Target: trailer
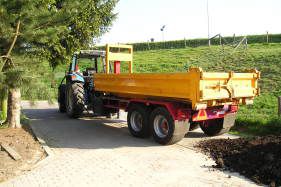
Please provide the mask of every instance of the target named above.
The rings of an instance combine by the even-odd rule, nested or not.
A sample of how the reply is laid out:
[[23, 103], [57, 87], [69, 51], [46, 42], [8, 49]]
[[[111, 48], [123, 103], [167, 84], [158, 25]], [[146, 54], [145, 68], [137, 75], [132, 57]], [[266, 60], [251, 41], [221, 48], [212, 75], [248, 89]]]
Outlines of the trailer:
[[[106, 45], [105, 60], [101, 60], [103, 71], [99, 74], [97, 69], [91, 76], [90, 82], [94, 85], [90, 88], [90, 94], [85, 97], [90, 98], [88, 102], [90, 107], [96, 115], [105, 116], [112, 113], [116, 113], [121, 109], [128, 112], [127, 118], [128, 128], [131, 134], [136, 137], [144, 138], [152, 135], [155, 141], [164, 145], [173, 144], [179, 141], [190, 131], [200, 126], [204, 133], [210, 136], [214, 136], [228, 132], [234, 124], [239, 104], [252, 104], [255, 97], [259, 95], [258, 80], [260, 77], [260, 72], [256, 70], [250, 70], [243, 73], [227, 72], [229, 73], [213, 72], [205, 72], [200, 68], [190, 68], [187, 72], [181, 73], [133, 73], [133, 50], [132, 46], [126, 45]], [[68, 89], [66, 99], [66, 105], [71, 105], [69, 94], [71, 95], [71, 89]], [[86, 90], [85, 83], [78, 87]], [[81, 84], [79, 81], [74, 81], [75, 84]], [[83, 102], [85, 105], [85, 99], [82, 97]], [[94, 68], [98, 68], [97, 63]], [[72, 89], [73, 94], [76, 91]], [[73, 104], [71, 109], [75, 108]]]

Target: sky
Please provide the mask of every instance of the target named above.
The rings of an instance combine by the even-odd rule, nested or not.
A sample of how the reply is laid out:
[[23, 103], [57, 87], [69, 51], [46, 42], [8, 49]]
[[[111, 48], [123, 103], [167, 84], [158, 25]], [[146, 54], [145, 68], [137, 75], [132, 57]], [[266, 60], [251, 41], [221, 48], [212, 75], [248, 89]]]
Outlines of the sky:
[[[238, 35], [264, 34], [268, 31], [270, 33], [281, 33], [281, 0], [124, 0], [120, 0], [114, 11], [119, 14], [114, 22], [109, 32], [102, 36], [99, 44], [112, 43], [125, 43], [142, 42], [147, 41], [153, 38], [157, 41], [168, 40], [174, 40], [198, 38], [208, 38], [208, 32], [207, 1], [209, 9], [209, 32], [211, 37], [219, 33], [223, 36], [232, 36], [234, 33]], [[162, 33], [160, 30], [163, 25], [167, 25]]]

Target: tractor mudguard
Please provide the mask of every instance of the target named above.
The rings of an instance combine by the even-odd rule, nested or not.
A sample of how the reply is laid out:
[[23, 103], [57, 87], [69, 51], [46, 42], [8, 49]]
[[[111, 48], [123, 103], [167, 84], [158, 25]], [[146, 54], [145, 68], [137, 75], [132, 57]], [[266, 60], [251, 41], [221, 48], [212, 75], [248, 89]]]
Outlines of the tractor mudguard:
[[77, 73], [70, 73], [69, 76], [71, 81], [74, 82], [79, 82], [84, 83], [85, 81], [82, 75], [81, 75]]

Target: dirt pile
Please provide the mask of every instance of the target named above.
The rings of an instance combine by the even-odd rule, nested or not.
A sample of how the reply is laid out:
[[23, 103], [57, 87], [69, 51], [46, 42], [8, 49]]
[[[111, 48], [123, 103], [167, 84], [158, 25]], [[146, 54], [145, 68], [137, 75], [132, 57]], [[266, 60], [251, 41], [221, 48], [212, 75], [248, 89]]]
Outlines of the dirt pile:
[[281, 186], [281, 136], [267, 136], [263, 137], [257, 137], [250, 139], [241, 138], [237, 139], [216, 139], [201, 141], [197, 146], [204, 152], [208, 154], [215, 160], [216, 164], [217, 165], [213, 167], [221, 168], [237, 172], [249, 178], [259, 184], [264, 184], [272, 186]]
[[30, 167], [45, 157], [44, 151], [39, 143], [34, 138], [31, 131], [28, 127], [24, 126], [26, 128], [20, 129], [9, 129], [11, 128], [0, 129], [0, 145], [4, 143], [4, 144], [8, 145], [16, 151], [23, 159], [16, 161], [12, 159], [6, 151], [1, 148], [0, 151], [0, 183], [21, 173], [21, 172], [28, 171]]

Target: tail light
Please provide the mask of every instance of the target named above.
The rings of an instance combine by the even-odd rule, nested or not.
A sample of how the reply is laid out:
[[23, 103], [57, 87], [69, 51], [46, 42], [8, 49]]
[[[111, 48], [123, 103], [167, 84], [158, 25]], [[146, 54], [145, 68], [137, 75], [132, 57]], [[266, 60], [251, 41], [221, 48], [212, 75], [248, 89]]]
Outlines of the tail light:
[[71, 79], [73, 80], [77, 78], [76, 75], [71, 75]]
[[208, 119], [208, 118], [206, 110], [199, 110], [197, 114], [195, 114], [192, 118], [193, 121], [202, 121]]

